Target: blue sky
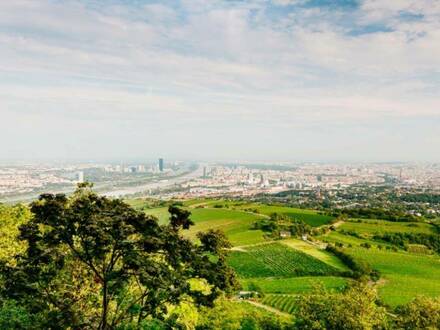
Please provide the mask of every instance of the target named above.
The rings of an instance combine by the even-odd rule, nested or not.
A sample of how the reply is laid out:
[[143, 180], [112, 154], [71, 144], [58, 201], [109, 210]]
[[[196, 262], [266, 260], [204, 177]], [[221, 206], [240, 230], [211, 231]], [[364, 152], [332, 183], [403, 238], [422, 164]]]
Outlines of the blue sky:
[[94, 159], [155, 158], [159, 154], [167, 158], [225, 160], [307, 160], [386, 161], [391, 160], [440, 161], [440, 29], [440, 1], [436, 0], [270, 0], [181, 0], [159, 1], [135, 0], [13, 0], [0, 3], [0, 159]]

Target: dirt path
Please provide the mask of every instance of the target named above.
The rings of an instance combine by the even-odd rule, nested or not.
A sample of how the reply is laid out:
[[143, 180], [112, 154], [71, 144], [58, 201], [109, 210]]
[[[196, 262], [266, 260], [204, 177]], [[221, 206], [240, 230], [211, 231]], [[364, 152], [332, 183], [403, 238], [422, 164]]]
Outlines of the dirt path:
[[344, 221], [342, 220], [340, 220], [330, 225], [336, 228], [344, 224]]
[[255, 301], [249, 300], [245, 300], [242, 302], [245, 302], [255, 306], [266, 310], [273, 313], [282, 316], [291, 317], [293, 316], [285, 312], [283, 312], [277, 309], [263, 304]]

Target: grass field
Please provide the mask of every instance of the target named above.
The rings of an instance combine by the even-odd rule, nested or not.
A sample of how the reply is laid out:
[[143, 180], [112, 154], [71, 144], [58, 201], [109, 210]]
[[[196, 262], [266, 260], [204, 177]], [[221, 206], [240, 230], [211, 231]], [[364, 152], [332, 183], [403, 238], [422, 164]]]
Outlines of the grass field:
[[[192, 200], [184, 203], [192, 213], [191, 219], [196, 223], [185, 235], [194, 239], [197, 232], [212, 229], [220, 229], [224, 231], [234, 246], [240, 246], [239, 250], [232, 251], [228, 261], [236, 271], [245, 290], [251, 283], [255, 283], [267, 294], [279, 294], [272, 297], [273, 302], [265, 301], [270, 305], [285, 311], [290, 309], [288, 301], [294, 297], [281, 295], [309, 293], [317, 282], [328, 288], [339, 290], [347, 283], [347, 279], [337, 277], [338, 273], [347, 269], [338, 258], [306, 242], [296, 239], [283, 240], [276, 242], [266, 242], [262, 231], [250, 229], [254, 222], [273, 213], [279, 213], [303, 220], [313, 226], [317, 226], [328, 223], [332, 218], [313, 211], [276, 206], [271, 206], [254, 203], [245, 203], [214, 200]], [[319, 241], [340, 242], [344, 244], [346, 252], [362, 259], [381, 272], [381, 280], [379, 286], [379, 293], [383, 302], [393, 307], [407, 302], [419, 294], [431, 296], [440, 296], [440, 256], [434, 255], [414, 254], [399, 250], [398, 252], [377, 248], [378, 243], [385, 248], [391, 244], [374, 242], [367, 238], [376, 233], [408, 232], [413, 233], [433, 233], [432, 225], [424, 223], [404, 223], [364, 219], [360, 222], [353, 220], [345, 222], [334, 231], [318, 237]], [[156, 216], [161, 223], [167, 223], [169, 216], [166, 207], [152, 209], [143, 209], [146, 213]], [[343, 234], [341, 230], [352, 231], [361, 235], [365, 238], [359, 238]], [[360, 244], [369, 242], [373, 247], [369, 249], [360, 247]], [[222, 208], [214, 208], [216, 204], [222, 205]], [[138, 202], [135, 207], [143, 208]]]
[[[259, 243], [264, 241], [263, 232], [259, 230], [251, 230], [252, 224], [261, 219], [261, 216], [241, 211], [227, 209], [203, 208], [190, 209], [191, 215], [191, 219], [194, 221], [195, 225], [191, 227], [189, 231], [185, 231], [184, 235], [190, 238], [195, 238], [198, 231], [205, 231], [209, 229], [219, 229], [223, 230], [231, 242], [234, 246], [241, 245], [246, 245]], [[147, 214], [152, 215], [158, 218], [160, 223], [163, 224], [167, 223], [169, 218], [168, 207], [161, 207], [163, 208], [147, 209], [143, 210]]]
[[270, 243], [261, 245], [249, 247], [244, 251], [233, 251], [230, 255], [228, 259], [229, 264], [234, 268], [239, 276], [244, 278], [259, 277], [289, 277], [309, 275], [336, 275], [339, 271], [335, 268], [307, 254], [288, 247], [279, 243]]
[[244, 279], [241, 281], [244, 290], [249, 290], [251, 284], [257, 284], [264, 293], [281, 294], [301, 294], [309, 292], [319, 285], [331, 290], [341, 291], [347, 284], [348, 280], [345, 278], [330, 276], [307, 276], [303, 277], [283, 278], [252, 278]]
[[234, 246], [254, 244], [264, 242], [263, 232], [259, 230], [254, 230], [250, 229], [253, 223], [262, 218], [260, 216], [240, 211], [224, 209], [207, 209], [191, 209], [192, 216], [191, 217], [195, 224], [187, 233], [188, 237], [193, 238], [200, 231], [205, 231], [209, 229], [219, 229], [223, 230], [231, 242]]
[[391, 233], [403, 232], [412, 233], [422, 233], [431, 234], [435, 233], [435, 229], [432, 225], [425, 223], [392, 222], [380, 220], [360, 220], [363, 222], [354, 222], [352, 221], [346, 222], [339, 227], [338, 226], [338, 230], [354, 231], [360, 234], [369, 235]]
[[331, 233], [317, 237], [320, 241], [334, 243], [338, 242], [342, 243], [347, 246], [350, 245], [354, 246], [358, 246], [363, 243], [369, 243], [374, 246], [379, 244], [385, 247], [388, 246], [392, 246], [391, 244], [374, 242], [366, 238], [359, 238], [352, 236], [343, 234], [339, 232], [331, 232]]
[[287, 240], [283, 240], [279, 242], [281, 243], [305, 253], [334, 267], [342, 271], [348, 271], [349, 269], [340, 259], [329, 253], [307, 242], [297, 239], [289, 239]]
[[284, 214], [290, 217], [302, 220], [308, 224], [314, 227], [320, 226], [328, 223], [334, 218], [330, 216], [321, 215], [317, 212], [312, 210], [303, 209], [280, 206], [265, 205], [260, 203], [238, 202], [234, 201], [214, 200], [208, 200], [205, 202], [200, 202], [192, 204], [192, 206], [204, 206], [210, 208], [212, 208], [217, 205], [221, 206], [225, 209], [246, 210], [252, 211], [256, 211], [264, 215], [269, 216], [274, 213]]
[[274, 213], [277, 213], [289, 216], [289, 217], [301, 220], [313, 227], [317, 227], [329, 223], [334, 217], [319, 214], [315, 211], [286, 207], [278, 206], [260, 205], [256, 205], [255, 208], [261, 213], [266, 215], [270, 215]]
[[384, 284], [380, 287], [379, 291], [380, 295], [385, 303], [394, 306], [408, 302], [417, 295], [440, 296], [440, 259], [438, 256], [418, 255], [402, 252], [397, 252], [385, 251], [374, 248], [370, 249], [354, 248], [348, 248], [347, 252], [369, 263], [374, 268], [380, 271], [384, 280]]
[[[440, 258], [436, 255], [413, 254], [403, 251], [397, 251], [381, 250], [376, 247], [377, 243], [375, 242], [357, 238], [336, 232], [333, 232], [328, 235], [320, 237], [331, 242], [343, 242], [347, 247], [349, 243], [353, 246], [345, 249], [346, 252], [368, 263], [374, 268], [381, 272], [382, 284], [379, 288], [379, 292], [383, 302], [391, 306], [394, 306], [406, 303], [417, 295], [440, 296]], [[369, 242], [373, 247], [369, 249], [359, 247], [360, 243]]]
[[144, 211], [146, 214], [156, 216], [154, 217], [158, 218], [160, 224], [164, 224], [168, 223], [170, 215], [168, 212], [168, 207], [160, 207], [162, 208], [158, 208], [148, 209], [144, 210]]

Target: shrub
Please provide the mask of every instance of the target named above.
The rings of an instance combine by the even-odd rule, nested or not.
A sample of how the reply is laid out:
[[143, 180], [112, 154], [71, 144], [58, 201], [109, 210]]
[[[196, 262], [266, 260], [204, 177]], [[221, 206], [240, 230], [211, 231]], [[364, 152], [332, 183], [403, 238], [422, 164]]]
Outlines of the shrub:
[[398, 315], [396, 323], [398, 329], [440, 329], [440, 298], [433, 299], [425, 297], [416, 297], [415, 299], [406, 305], [399, 307], [396, 311]]

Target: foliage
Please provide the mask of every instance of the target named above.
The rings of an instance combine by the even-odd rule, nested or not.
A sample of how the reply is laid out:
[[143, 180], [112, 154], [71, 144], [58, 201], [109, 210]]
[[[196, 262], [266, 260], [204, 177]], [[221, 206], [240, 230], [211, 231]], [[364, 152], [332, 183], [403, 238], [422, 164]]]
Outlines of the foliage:
[[421, 219], [413, 215], [403, 212], [399, 210], [392, 210], [381, 208], [360, 208], [350, 209], [345, 209], [335, 210], [329, 214], [335, 217], [343, 215], [352, 218], [377, 219], [392, 221], [397, 222], [416, 222], [421, 220]]
[[296, 237], [300, 237], [304, 235], [310, 234], [312, 228], [304, 222], [304, 221], [281, 214], [273, 213], [269, 219], [263, 219], [255, 222], [253, 228], [255, 229], [259, 229], [265, 232], [271, 233], [271, 236], [278, 238], [281, 232], [288, 232], [292, 236]]
[[208, 208], [202, 209], [191, 209], [192, 216], [191, 217], [195, 224], [184, 235], [185, 237], [196, 240], [198, 232], [214, 228], [221, 229], [226, 235], [230, 241], [235, 246], [259, 243], [264, 241], [263, 232], [258, 230], [252, 230], [251, 227], [254, 222], [261, 218], [261, 216], [241, 211], [228, 209], [224, 208], [220, 209]]
[[[108, 329], [135, 319], [139, 322], [150, 317], [161, 319], [167, 315], [167, 306], [179, 304], [186, 297], [191, 297], [196, 305], [211, 305], [220, 292], [236, 288], [236, 283], [232, 270], [227, 266], [225, 256], [227, 243], [222, 233], [214, 231], [198, 235], [202, 243], [197, 246], [181, 236], [180, 232], [191, 227], [190, 213], [175, 206], [170, 206], [170, 224], [161, 226], [156, 219], [136, 211], [122, 201], [99, 196], [93, 192], [88, 184], [82, 184], [70, 199], [63, 195], [44, 194], [36, 201], [31, 204], [32, 219], [20, 227], [20, 239], [26, 243], [26, 251], [17, 256], [17, 264], [12, 266], [3, 262], [1, 271], [4, 282], [2, 296], [15, 300], [33, 314], [43, 315], [44, 327], [59, 328], [71, 327]], [[211, 286], [211, 292], [207, 294], [192, 289], [189, 280], [196, 277], [205, 279]]]
[[[349, 267], [352, 271], [352, 276], [355, 278], [360, 278], [363, 276], [369, 276], [373, 275], [373, 277], [377, 280], [378, 271], [373, 272], [370, 265], [364, 261], [357, 259], [351, 255], [346, 253], [342, 250], [330, 244], [328, 244], [325, 251], [332, 253], [336, 256]], [[369, 243], [364, 243], [367, 244]]]
[[318, 212], [311, 210], [294, 208], [290, 207], [275, 205], [267, 205], [255, 204], [255, 208], [259, 210], [260, 213], [270, 216], [274, 213], [276, 213], [295, 219], [300, 220], [312, 227], [317, 227], [331, 222], [335, 218], [332, 216], [319, 214]]
[[281, 317], [250, 305], [245, 302], [232, 302], [225, 299], [219, 299], [213, 308], [202, 308], [200, 315], [201, 318], [196, 329], [201, 330], [215, 330], [219, 329], [226, 330], [270, 330], [274, 329], [285, 330], [292, 328], [292, 323], [290, 318]]
[[319, 329], [338, 330], [345, 329], [349, 330], [353, 329], [385, 329], [389, 327], [385, 309], [376, 305], [377, 297], [377, 292], [371, 287], [364, 284], [356, 284], [343, 293], [333, 293], [320, 289], [313, 293], [302, 297], [298, 303], [298, 309], [295, 315], [296, 319], [295, 326], [299, 329]]
[[397, 319], [396, 324], [399, 329], [440, 329], [440, 298], [432, 299], [425, 297], [418, 296], [408, 304], [398, 308], [397, 311], [398, 316]]
[[31, 214], [28, 208], [22, 205], [11, 206], [1, 205], [0, 203], [0, 260], [9, 264], [10, 263], [14, 264], [16, 262], [13, 258], [15, 254], [25, 251], [25, 244], [17, 239], [19, 232], [19, 227], [31, 219]]
[[0, 329], [30, 329], [34, 323], [32, 318], [26, 309], [17, 305], [17, 303], [11, 300], [7, 301], [4, 301], [0, 307]]
[[387, 242], [405, 249], [407, 249], [409, 244], [419, 244], [424, 245], [440, 254], [440, 234], [434, 234], [412, 233], [399, 232], [397, 233], [388, 233], [381, 235], [377, 234], [373, 236], [373, 239], [382, 241]]

